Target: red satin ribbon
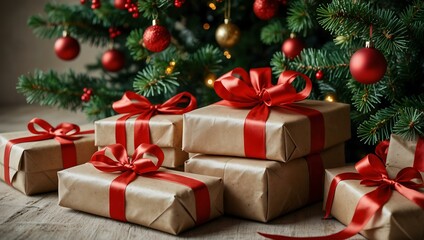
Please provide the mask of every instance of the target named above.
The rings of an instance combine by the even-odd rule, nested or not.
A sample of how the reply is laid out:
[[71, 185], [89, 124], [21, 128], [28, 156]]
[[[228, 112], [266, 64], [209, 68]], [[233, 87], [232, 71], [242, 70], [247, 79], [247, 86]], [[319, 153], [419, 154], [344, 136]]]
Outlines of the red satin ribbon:
[[142, 143], [151, 143], [150, 138], [149, 119], [156, 114], [182, 114], [191, 111], [197, 107], [197, 102], [194, 96], [187, 92], [183, 92], [174, 96], [162, 104], [153, 105], [148, 99], [131, 91], [127, 91], [120, 100], [113, 103], [113, 108], [117, 113], [126, 114], [118, 119], [116, 123], [115, 132], [116, 142], [126, 146], [126, 131], [125, 124], [126, 120], [135, 115], [139, 115], [136, 119], [134, 129], [134, 148], [135, 148]]
[[[28, 123], [27, 127], [29, 131], [36, 135], [21, 138], [13, 139], [8, 141], [5, 147], [4, 158], [4, 179], [7, 184], [11, 185], [10, 170], [10, 155], [13, 145], [21, 143], [39, 141], [50, 139], [54, 139], [60, 143], [61, 147], [61, 151], [63, 166], [63, 168], [68, 168], [77, 165], [76, 149], [73, 141], [81, 138], [81, 136], [77, 136], [75, 135], [90, 134], [94, 133], [94, 130], [80, 131], [80, 126], [70, 123], [61, 123], [55, 127], [54, 127], [44, 120], [39, 118], [34, 118]], [[36, 129], [36, 126], [42, 127], [40, 131]]]
[[306, 161], [308, 166], [309, 180], [309, 198], [308, 202], [311, 203], [321, 200], [322, 200], [324, 181], [324, 168], [323, 161], [319, 152], [315, 154], [311, 154], [306, 157]]
[[[98, 169], [105, 172], [122, 172], [119, 176], [114, 179], [110, 187], [109, 200], [109, 210], [111, 218], [122, 221], [127, 221], [125, 213], [125, 195], [126, 187], [140, 175], [146, 177], [164, 180], [184, 185], [191, 188], [194, 192], [196, 205], [196, 224], [200, 224], [208, 220], [210, 216], [210, 198], [207, 186], [202, 182], [198, 180], [184, 176], [165, 172], [157, 171], [163, 162], [164, 156], [162, 151], [158, 146], [150, 144], [142, 143], [136, 149], [130, 161], [126, 151], [123, 145], [119, 144], [113, 144], [95, 153], [89, 161]], [[158, 161], [156, 164], [150, 159], [142, 157], [146, 152], [156, 157]], [[109, 152], [114, 156], [116, 160], [112, 159], [105, 154]]]
[[413, 166], [421, 172], [424, 172], [424, 139], [423, 137], [419, 137], [417, 143], [414, 158], [414, 164]]
[[[271, 85], [271, 68], [261, 68], [251, 69], [249, 75], [243, 68], [236, 68], [225, 74], [215, 81], [214, 86], [216, 92], [223, 100], [217, 104], [238, 108], [252, 108], [249, 112], [244, 123], [244, 145], [246, 157], [266, 159], [266, 144], [265, 133], [266, 121], [269, 115], [270, 107], [282, 107], [287, 105], [304, 99], [308, 97], [312, 89], [312, 84], [309, 78], [304, 74], [293, 71], [285, 71], [280, 75], [277, 85]], [[300, 92], [296, 92], [296, 89], [290, 84], [299, 76], [305, 80], [305, 88]], [[320, 129], [325, 128], [321, 124]]]
[[423, 179], [417, 169], [410, 167], [405, 168], [400, 171], [394, 179], [390, 179], [383, 163], [375, 154], [369, 154], [357, 163], [355, 167], [358, 173], [343, 173], [336, 176], [331, 183], [326, 204], [326, 213], [325, 217], [329, 217], [337, 185], [340, 181], [347, 180], [361, 180], [361, 184], [367, 186], [377, 188], [360, 198], [351, 221], [345, 229], [337, 233], [325, 236], [313, 237], [292, 237], [259, 233], [261, 235], [267, 238], [274, 239], [302, 239], [307, 240], [330, 239], [346, 239], [351, 237], [360, 232], [374, 215], [379, 210], [383, 207], [385, 203], [389, 201], [393, 191], [394, 190], [424, 209], [424, 194], [417, 191], [420, 188], [424, 187]]

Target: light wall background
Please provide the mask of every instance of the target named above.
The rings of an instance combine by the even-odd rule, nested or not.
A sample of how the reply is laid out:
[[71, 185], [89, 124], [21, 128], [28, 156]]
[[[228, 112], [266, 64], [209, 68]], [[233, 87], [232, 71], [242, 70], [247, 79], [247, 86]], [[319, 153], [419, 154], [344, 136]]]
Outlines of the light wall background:
[[[36, 68], [44, 71], [50, 69], [54, 69], [60, 72], [63, 72], [70, 68], [74, 69], [77, 72], [82, 72], [86, 64], [92, 63], [95, 59], [104, 50], [86, 45], [81, 45], [81, 52], [77, 59], [72, 61], [63, 61], [57, 58], [53, 49], [55, 39], [42, 39], [36, 38], [31, 29], [27, 26], [26, 22], [31, 15], [42, 14], [45, 3], [53, 1], [51, 0], [21, 0], [17, 1], [2, 1], [2, 5], [0, 9], [0, 50], [0, 107], [6, 107], [25, 104], [25, 96], [16, 92], [16, 84], [20, 75], [33, 72]], [[53, 2], [73, 4], [80, 4], [78, 0], [56, 0]]]

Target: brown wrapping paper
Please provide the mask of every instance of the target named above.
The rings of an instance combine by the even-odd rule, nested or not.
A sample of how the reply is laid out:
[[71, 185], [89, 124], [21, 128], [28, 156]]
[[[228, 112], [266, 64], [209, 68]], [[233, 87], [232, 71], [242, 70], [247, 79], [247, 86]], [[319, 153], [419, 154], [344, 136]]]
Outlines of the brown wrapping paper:
[[[188, 152], [201, 153], [215, 155], [220, 155], [244, 157], [244, 146], [243, 131], [245, 119], [250, 109], [239, 109], [216, 105], [210, 105], [184, 114], [183, 141], [183, 150]], [[290, 160], [305, 156], [310, 153], [310, 141], [311, 143], [310, 123], [309, 119], [304, 115], [288, 111], [281, 108], [272, 108], [268, 119], [266, 123], [266, 159], [281, 161], [286, 162]], [[295, 104], [303, 107], [312, 108], [321, 112], [324, 116], [325, 130], [325, 140], [324, 149], [328, 148], [343, 142], [350, 138], [350, 126], [349, 105], [340, 103], [332, 103], [321, 101], [306, 100]]]
[[[16, 144], [12, 148], [10, 156], [10, 174], [12, 181], [12, 186], [27, 195], [29, 195], [57, 190], [58, 182], [56, 172], [63, 169], [60, 143], [53, 139], [40, 141]], [[97, 150], [94, 144], [94, 134], [80, 135], [82, 138], [74, 141], [77, 154], [77, 163], [81, 164], [89, 161], [93, 153]], [[12, 139], [31, 136], [31, 133], [27, 132], [17, 132], [0, 134], [0, 178], [4, 181], [4, 153], [7, 142]]]
[[[139, 176], [126, 187], [126, 217], [129, 222], [177, 235], [176, 234], [195, 226], [196, 212], [194, 193], [189, 187], [168, 181], [149, 178]], [[59, 205], [62, 206], [106, 217], [110, 217], [109, 212], [109, 189], [111, 182], [120, 174], [106, 173], [97, 170], [90, 162], [76, 167], [64, 170], [59, 172]], [[210, 211], [211, 209], [210, 220], [223, 214], [223, 185], [221, 179], [217, 178], [162, 169], [161, 171], [187, 176], [204, 182], [208, 187], [210, 198]]]
[[[393, 240], [402, 239], [424, 239], [424, 230], [423, 226], [424, 220], [424, 210], [394, 190], [391, 199], [383, 206], [382, 210], [377, 212], [371, 219], [365, 227], [360, 233], [365, 237], [369, 239]], [[359, 180], [346, 180], [341, 182], [337, 185], [331, 215], [346, 225], [350, 222], [354, 213], [357, 204], [360, 198], [367, 193], [375, 189], [375, 187], [368, 187], [361, 185]], [[330, 184], [333, 178], [340, 173], [349, 172], [356, 172], [354, 166], [349, 166], [345, 167], [326, 170], [324, 201], [324, 207]]]
[[[395, 134], [391, 135], [390, 144], [388, 151], [388, 154], [386, 162], [386, 166], [392, 168], [390, 169], [395, 169], [395, 173], [389, 172], [391, 177], [395, 176], [398, 171], [406, 167], [413, 167], [414, 165], [415, 153], [417, 145], [417, 140], [406, 140], [399, 136]], [[424, 178], [424, 171], [420, 169], [422, 177]], [[424, 159], [421, 160], [424, 161]]]
[[[183, 123], [182, 115], [155, 115], [149, 120], [150, 137], [151, 143], [157, 145], [162, 148], [165, 147], [173, 147], [181, 149], [182, 133], [182, 121]], [[115, 132], [116, 120], [126, 114], [122, 114], [103, 119], [95, 122], [95, 146], [104, 146], [116, 143]], [[131, 155], [134, 151], [134, 126], [137, 115], [130, 118], [126, 121], [126, 130], [127, 144], [126, 148], [129, 155]]]
[[[272, 161], [231, 157], [222, 156], [202, 155], [199, 154], [186, 161], [185, 167], [185, 171], [200, 174], [208, 175], [222, 178], [224, 183], [224, 213], [263, 222], [269, 221], [283, 214], [306, 205], [309, 200], [309, 182], [308, 165], [304, 158], [294, 160], [287, 163]], [[344, 145], [340, 144], [321, 153], [325, 168], [336, 167], [344, 165]]]
[[[163, 147], [165, 148], [161, 148], [164, 154], [164, 160], [162, 164], [162, 168], [163, 167], [174, 169], [178, 169], [184, 166], [184, 162], [189, 158], [189, 154], [188, 153], [183, 151], [179, 148]], [[98, 147], [99, 150], [104, 147], [102, 146], [103, 147]]]

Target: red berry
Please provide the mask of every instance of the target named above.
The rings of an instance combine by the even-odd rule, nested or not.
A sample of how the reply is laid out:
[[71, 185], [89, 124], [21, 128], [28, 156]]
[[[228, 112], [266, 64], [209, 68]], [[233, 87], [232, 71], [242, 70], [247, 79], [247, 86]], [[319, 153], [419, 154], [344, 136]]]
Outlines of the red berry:
[[318, 70], [316, 73], [316, 79], [318, 80], [322, 80], [322, 79], [324, 76], [324, 74], [322, 70]]

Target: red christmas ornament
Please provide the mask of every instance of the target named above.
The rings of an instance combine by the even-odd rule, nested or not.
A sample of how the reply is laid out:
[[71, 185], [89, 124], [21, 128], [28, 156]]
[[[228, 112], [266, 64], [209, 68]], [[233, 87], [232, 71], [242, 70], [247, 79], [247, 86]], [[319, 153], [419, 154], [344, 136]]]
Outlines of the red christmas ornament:
[[113, 49], [106, 51], [102, 56], [102, 57], [101, 61], [103, 66], [107, 71], [114, 72], [120, 71], [124, 66], [125, 64], [125, 58], [124, 54], [117, 50]]
[[303, 50], [304, 46], [303, 42], [292, 34], [290, 38], [284, 41], [284, 42], [282, 46], [282, 51], [286, 57], [290, 58], [288, 59], [293, 59], [299, 55], [302, 50]]
[[259, 19], [264, 20], [268, 20], [272, 18], [277, 14], [279, 5], [279, 1], [277, 0], [255, 0], [254, 4], [253, 5], [253, 10], [255, 14]]
[[386, 71], [387, 67], [387, 62], [383, 54], [378, 50], [372, 47], [369, 47], [369, 42], [367, 42], [367, 47], [361, 49], [355, 52], [352, 56], [350, 60], [350, 65], [349, 65], [352, 76], [355, 80], [361, 83], [366, 84], [373, 84], [378, 82], [384, 75]]
[[86, 0], [80, 0], [80, 4], [85, 4], [86, 2]]
[[97, 9], [100, 8], [101, 5], [100, 0], [92, 0], [91, 8], [93, 9]]
[[322, 70], [318, 70], [316, 73], [316, 79], [318, 80], [322, 80], [324, 76], [324, 72]]
[[126, 9], [125, 4], [128, 2], [125, 0], [114, 0], [114, 4], [115, 8], [124, 10]]
[[65, 36], [56, 40], [54, 46], [54, 50], [56, 54], [60, 59], [65, 60], [71, 60], [75, 59], [78, 55], [80, 51], [80, 46], [77, 40], [69, 36]]
[[185, 2], [185, 0], [175, 0], [174, 2], [174, 6], [178, 8], [182, 6]]
[[144, 31], [143, 38], [143, 43], [145, 47], [146, 48], [150, 51], [155, 52], [160, 52], [167, 48], [170, 44], [171, 36], [169, 32], [165, 27], [158, 25], [157, 26], [155, 21], [153, 21], [153, 25], [149, 27]]

